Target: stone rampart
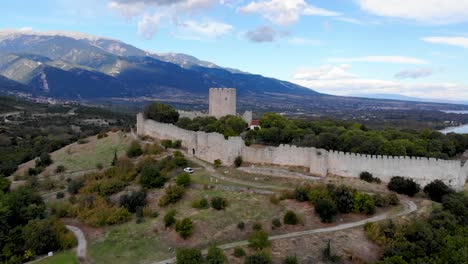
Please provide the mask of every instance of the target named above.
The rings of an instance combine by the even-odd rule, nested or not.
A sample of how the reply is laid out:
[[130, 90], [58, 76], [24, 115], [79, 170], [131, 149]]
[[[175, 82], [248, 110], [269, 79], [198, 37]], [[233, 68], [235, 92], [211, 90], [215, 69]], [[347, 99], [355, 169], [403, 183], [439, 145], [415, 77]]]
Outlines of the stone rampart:
[[226, 165], [231, 165], [237, 156], [241, 156], [245, 162], [256, 164], [267, 164], [283, 166], [305, 167], [311, 174], [323, 177], [330, 175], [356, 178], [364, 171], [368, 171], [385, 182], [396, 176], [411, 178], [423, 186], [438, 178], [459, 191], [463, 189], [468, 173], [468, 161], [464, 164], [460, 161], [434, 159], [430, 158], [379, 156], [349, 153], [312, 148], [304, 148], [287, 145], [282, 145], [278, 147], [248, 147], [240, 137], [231, 137], [226, 139], [220, 133], [211, 133], [188, 131], [170, 124], [159, 123], [152, 120], [145, 120], [141, 113], [137, 117], [137, 134], [146, 135], [161, 139], [182, 140], [182, 145], [189, 155], [193, 155], [205, 161], [212, 163], [218, 158]]

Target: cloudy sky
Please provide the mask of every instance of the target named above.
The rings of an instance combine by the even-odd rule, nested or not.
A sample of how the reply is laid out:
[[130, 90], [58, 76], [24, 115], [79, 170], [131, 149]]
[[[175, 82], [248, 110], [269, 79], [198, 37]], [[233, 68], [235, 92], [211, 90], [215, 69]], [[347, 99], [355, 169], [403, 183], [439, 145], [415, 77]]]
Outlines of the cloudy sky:
[[41, 31], [54, 30], [77, 31], [119, 39], [143, 49], [159, 52], [175, 52], [186, 53], [217, 64], [294, 82], [321, 92], [342, 95], [371, 93], [395, 93], [411, 96], [460, 100], [468, 100], [468, 0], [79, 0], [44, 0], [38, 1], [17, 0], [2, 2], [0, 27], [11, 29], [30, 28]]

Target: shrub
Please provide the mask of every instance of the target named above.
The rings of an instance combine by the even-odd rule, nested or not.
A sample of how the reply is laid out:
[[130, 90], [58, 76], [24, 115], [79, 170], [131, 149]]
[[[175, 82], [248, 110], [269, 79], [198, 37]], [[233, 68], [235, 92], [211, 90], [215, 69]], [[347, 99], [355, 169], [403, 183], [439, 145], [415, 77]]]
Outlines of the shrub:
[[135, 141], [132, 142], [127, 150], [127, 153], [126, 153], [128, 157], [133, 158], [140, 156], [143, 154], [143, 151], [139, 142], [135, 140]]
[[424, 193], [429, 196], [430, 199], [437, 202], [441, 202], [442, 201], [442, 197], [449, 194], [454, 193], [454, 190], [447, 186], [443, 181], [439, 180], [435, 180], [424, 187]]
[[78, 206], [77, 211], [77, 216], [85, 223], [94, 227], [101, 227], [107, 225], [111, 225], [121, 223], [129, 220], [131, 216], [127, 209], [111, 205], [107, 202], [102, 197], [95, 195], [87, 195], [89, 196], [82, 197]]
[[331, 240], [329, 240], [324, 250], [323, 251], [323, 259], [328, 262], [328, 261], [333, 263], [337, 263], [341, 261], [341, 257], [337, 256], [336, 254], [332, 252], [331, 245]]
[[255, 231], [259, 231], [263, 229], [262, 224], [258, 222], [255, 222], [252, 227], [253, 230]]
[[184, 156], [175, 156], [172, 161], [173, 161], [173, 162], [176, 167], [184, 167], [188, 165], [188, 161], [186, 160]]
[[159, 170], [158, 165], [153, 163], [145, 166], [142, 168], [140, 180], [141, 185], [145, 188], [162, 188], [167, 180], [165, 176], [161, 174]]
[[299, 223], [299, 219], [297, 215], [292, 211], [287, 211], [283, 218], [283, 222], [288, 225], [295, 225]]
[[245, 223], [242, 221], [237, 224], [238, 229], [243, 230], [245, 229]]
[[198, 199], [192, 202], [192, 207], [198, 209], [205, 209], [209, 208], [209, 203], [207, 199], [205, 198], [202, 198]]
[[243, 248], [238, 246], [234, 248], [234, 250], [233, 255], [238, 258], [244, 257], [246, 254]]
[[247, 264], [268, 264], [272, 263], [272, 260], [270, 255], [265, 252], [258, 252], [260, 253], [256, 253], [247, 257], [246, 258], [244, 263]]
[[143, 208], [146, 204], [146, 197], [147, 195], [145, 191], [136, 191], [138, 192], [133, 192], [130, 194], [126, 194], [121, 196], [120, 199], [120, 206], [126, 208], [129, 212], [133, 213], [137, 212], [138, 207], [139, 208]]
[[186, 173], [180, 173], [176, 178], [176, 184], [179, 186], [186, 187], [190, 186], [191, 182], [191, 179], [190, 174]]
[[163, 222], [164, 220], [165, 227], [169, 227], [175, 224], [176, 222], [175, 216], [176, 214], [176, 210], [172, 209], [168, 211], [164, 217]]
[[56, 199], [61, 199], [65, 197], [65, 194], [62, 192], [57, 192], [56, 195]]
[[375, 204], [374, 200], [372, 196], [368, 194], [362, 193], [357, 192], [354, 197], [354, 208], [356, 212], [363, 213], [370, 215], [375, 213]]
[[277, 195], [273, 194], [274, 195], [270, 195], [269, 199], [272, 204], [278, 205], [280, 203], [280, 199]]
[[68, 183], [67, 190], [70, 194], [77, 194], [81, 188], [85, 187], [84, 186], [85, 181], [82, 179], [73, 179]]
[[96, 168], [99, 170], [102, 170], [104, 166], [103, 165], [103, 164], [99, 162], [99, 163], [96, 164]]
[[9, 179], [0, 175], [0, 193], [8, 193], [10, 190], [11, 183]]
[[51, 159], [51, 155], [45, 152], [41, 154], [39, 158], [35, 160], [36, 167], [46, 167], [52, 164], [53, 162], [52, 157]]
[[284, 261], [283, 263], [286, 264], [297, 264], [298, 262], [298, 260], [296, 256], [295, 255], [293, 256], [287, 256]]
[[202, 253], [200, 250], [196, 249], [178, 249], [176, 253], [176, 263], [179, 264], [202, 264], [203, 262], [203, 258]]
[[171, 185], [165, 189], [165, 194], [160, 198], [159, 203], [160, 206], [166, 206], [177, 202], [182, 198], [185, 191], [186, 190], [182, 187], [175, 185]]
[[400, 203], [399, 199], [397, 195], [393, 193], [389, 194], [388, 193], [387, 197], [390, 205], [394, 206], [400, 204]]
[[234, 162], [235, 167], [237, 167], [237, 168], [241, 166], [242, 166], [243, 160], [241, 156], [240, 156], [236, 157], [236, 158]]
[[274, 228], [278, 228], [282, 226], [280, 219], [276, 218], [275, 217], [272, 221], [272, 225]]
[[222, 161], [220, 159], [216, 159], [214, 162], [214, 167], [217, 168], [221, 166], [222, 165]]
[[372, 174], [366, 171], [360, 173], [360, 179], [370, 183], [374, 181], [374, 178]]
[[268, 239], [268, 233], [262, 230], [260, 230], [253, 233], [252, 233], [248, 240], [249, 244], [250, 247], [256, 250], [260, 250], [269, 247], [271, 243]]
[[332, 199], [330, 193], [328, 189], [325, 185], [318, 185], [311, 189], [308, 193], [308, 197], [311, 203], [315, 205], [316, 205], [317, 201], [320, 200], [330, 200]]
[[172, 141], [170, 140], [163, 140], [162, 139], [161, 144], [164, 148], [168, 149], [172, 147]]
[[300, 202], [304, 202], [309, 200], [308, 195], [309, 189], [307, 187], [301, 186], [299, 187], [297, 187], [294, 192], [295, 198], [296, 200]]
[[331, 192], [330, 191], [331, 196], [337, 207], [337, 208], [340, 213], [349, 213], [353, 211], [354, 205], [354, 191], [350, 188], [344, 185], [340, 185], [339, 187], [333, 188]]
[[146, 144], [144, 148], [144, 153], [148, 155], [157, 155], [161, 154], [164, 150], [159, 144]]
[[179, 118], [179, 114], [175, 108], [169, 105], [158, 103], [153, 103], [145, 107], [144, 114], [145, 118], [151, 119], [156, 121], [158, 122], [176, 124]]
[[173, 140], [171, 147], [175, 149], [180, 149], [182, 146], [182, 141], [180, 140], [175, 140], [174, 142]]
[[326, 223], [330, 223], [333, 222], [338, 213], [338, 210], [336, 206], [332, 201], [328, 200], [321, 200], [321, 199], [316, 202], [315, 209], [315, 211], [319, 216], [322, 222]]
[[374, 202], [375, 202], [375, 206], [380, 207], [386, 207], [390, 206], [397, 205], [399, 204], [399, 200], [397, 195], [393, 193], [386, 195], [377, 194], [373, 196]]
[[396, 192], [400, 194], [405, 194], [412, 197], [420, 191], [420, 186], [411, 179], [404, 178], [402, 177], [396, 176], [391, 179], [387, 186], [389, 190]]
[[217, 247], [213, 246], [208, 249], [208, 252], [206, 256], [206, 261], [204, 261], [208, 264], [219, 264], [228, 263], [228, 260], [225, 254], [224, 255], [224, 251]]
[[79, 144], [86, 144], [90, 142], [86, 139], [80, 139], [76, 142]]
[[223, 210], [227, 207], [227, 203], [226, 199], [225, 199], [221, 197], [215, 197], [211, 198], [211, 207], [216, 210]]
[[179, 221], [176, 222], [175, 229], [178, 234], [184, 239], [186, 239], [192, 235], [193, 231], [193, 223], [191, 219], [189, 218], [184, 218], [183, 220]]
[[65, 166], [63, 165], [58, 165], [55, 170], [55, 173], [61, 173], [65, 172]]
[[108, 134], [104, 132], [102, 132], [97, 135], [97, 139], [101, 139], [109, 136], [108, 135]]
[[22, 232], [23, 238], [25, 242], [24, 245], [25, 249], [30, 250], [38, 254], [44, 254], [48, 252], [58, 250], [59, 248], [59, 242], [57, 239], [57, 235], [52, 223], [49, 219], [32, 219], [27, 225], [22, 228]]
[[52, 215], [58, 218], [67, 217], [73, 217], [73, 208], [71, 204], [71, 203], [61, 200], [63, 201], [57, 201], [50, 203], [49, 207], [50, 207]]

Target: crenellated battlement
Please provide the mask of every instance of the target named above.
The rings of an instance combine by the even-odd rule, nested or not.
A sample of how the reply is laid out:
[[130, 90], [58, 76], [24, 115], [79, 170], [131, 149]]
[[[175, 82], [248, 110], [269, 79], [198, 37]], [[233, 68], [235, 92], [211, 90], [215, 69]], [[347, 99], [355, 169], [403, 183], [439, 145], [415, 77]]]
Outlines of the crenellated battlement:
[[281, 145], [277, 147], [247, 147], [241, 137], [231, 137], [226, 139], [220, 133], [212, 133], [188, 131], [171, 124], [166, 124], [144, 119], [141, 113], [137, 117], [137, 131], [139, 135], [147, 135], [161, 139], [181, 140], [183, 147], [189, 155], [194, 155], [203, 160], [211, 163], [218, 158], [226, 165], [231, 165], [237, 156], [241, 156], [245, 162], [256, 164], [267, 164], [283, 166], [290, 166], [307, 168], [311, 174], [324, 177], [328, 175], [334, 175], [357, 178], [364, 171], [368, 171], [385, 182], [396, 176], [411, 178], [423, 186], [437, 179], [441, 180], [458, 190], [462, 190], [468, 175], [468, 162], [463, 163], [457, 160], [442, 160], [433, 158], [374, 155], [363, 154], [303, 147], [292, 145]]

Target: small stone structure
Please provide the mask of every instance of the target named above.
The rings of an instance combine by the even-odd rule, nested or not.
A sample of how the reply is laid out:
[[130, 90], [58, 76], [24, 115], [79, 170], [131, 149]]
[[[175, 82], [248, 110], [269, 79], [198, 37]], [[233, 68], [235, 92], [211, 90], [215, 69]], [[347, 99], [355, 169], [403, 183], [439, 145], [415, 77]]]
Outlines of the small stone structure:
[[232, 88], [210, 88], [209, 93], [209, 115], [218, 118], [229, 115], [237, 115], [236, 104], [237, 100], [236, 95], [236, 89]]
[[288, 145], [282, 145], [278, 147], [267, 147], [261, 148], [247, 147], [241, 137], [230, 137], [226, 139], [220, 133], [211, 133], [188, 131], [171, 124], [160, 123], [152, 120], [145, 120], [142, 114], [137, 115], [137, 134], [145, 135], [160, 139], [181, 140], [183, 147], [189, 155], [193, 155], [205, 161], [212, 163], [217, 159], [221, 160], [224, 165], [232, 165], [236, 157], [241, 156], [245, 162], [255, 164], [273, 165], [297, 167], [303, 167], [311, 174], [322, 177], [329, 175], [357, 178], [365, 170], [387, 183], [393, 176], [400, 176], [410, 178], [423, 186], [437, 179], [441, 180], [456, 190], [463, 190], [468, 174], [468, 162], [463, 163], [458, 160], [443, 160], [428, 158], [380, 156], [349, 153], [313, 148], [304, 148]]

